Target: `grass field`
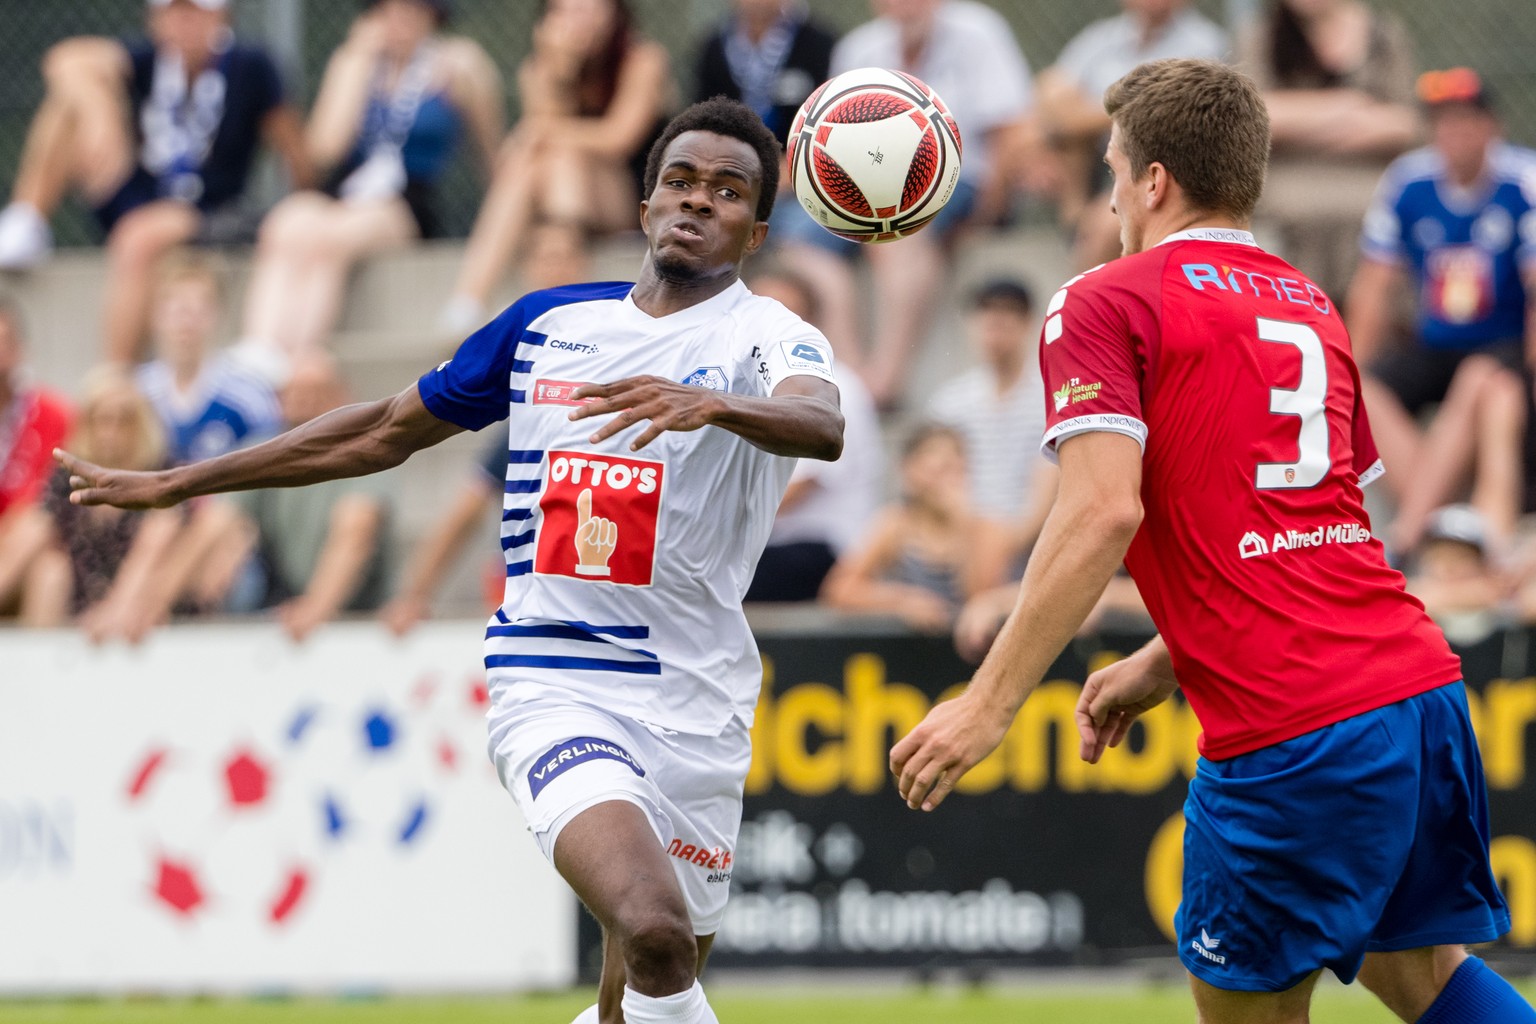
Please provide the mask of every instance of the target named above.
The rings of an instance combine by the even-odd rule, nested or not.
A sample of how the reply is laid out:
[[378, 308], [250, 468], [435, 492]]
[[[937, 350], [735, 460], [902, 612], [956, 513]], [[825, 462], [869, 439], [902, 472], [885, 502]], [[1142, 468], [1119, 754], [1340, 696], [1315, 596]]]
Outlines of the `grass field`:
[[[1009, 1024], [1191, 1024], [1194, 1010], [1187, 992], [1177, 987], [1117, 987], [1099, 994], [1052, 985], [1039, 995], [1024, 989], [933, 991], [895, 987], [865, 991], [768, 989], [729, 986], [710, 998], [724, 1024]], [[364, 1024], [567, 1024], [590, 1000], [586, 994], [524, 998], [246, 1001], [162, 1001], [0, 1002], [0, 1024]], [[1312, 1024], [1391, 1024], [1395, 1019], [1360, 990], [1330, 987], [1317, 996]], [[1523, 988], [1529, 998], [1534, 989], [1527, 983]]]

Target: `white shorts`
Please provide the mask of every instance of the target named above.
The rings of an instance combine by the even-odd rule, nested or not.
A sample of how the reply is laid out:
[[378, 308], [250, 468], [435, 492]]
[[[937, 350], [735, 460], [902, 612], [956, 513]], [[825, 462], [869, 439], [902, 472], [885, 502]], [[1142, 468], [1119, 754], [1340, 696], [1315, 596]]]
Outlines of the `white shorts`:
[[606, 800], [626, 800], [641, 808], [670, 858], [697, 935], [714, 935], [724, 916], [742, 812], [743, 788], [751, 757], [749, 728], [735, 718], [718, 737], [671, 732], [582, 703], [543, 694], [521, 700], [510, 696], [515, 683], [494, 687], [489, 726], [489, 750], [503, 785], [512, 796], [550, 863], [560, 831], [581, 812]]

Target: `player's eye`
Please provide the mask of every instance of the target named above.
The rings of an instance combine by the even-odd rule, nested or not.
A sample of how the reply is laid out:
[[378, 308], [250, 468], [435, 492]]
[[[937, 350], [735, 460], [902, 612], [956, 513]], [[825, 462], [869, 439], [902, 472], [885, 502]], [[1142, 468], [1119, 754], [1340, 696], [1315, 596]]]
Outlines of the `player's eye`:
[[727, 187], [720, 189], [720, 195], [729, 200], [734, 200], [739, 198], [739, 193], [733, 188]]

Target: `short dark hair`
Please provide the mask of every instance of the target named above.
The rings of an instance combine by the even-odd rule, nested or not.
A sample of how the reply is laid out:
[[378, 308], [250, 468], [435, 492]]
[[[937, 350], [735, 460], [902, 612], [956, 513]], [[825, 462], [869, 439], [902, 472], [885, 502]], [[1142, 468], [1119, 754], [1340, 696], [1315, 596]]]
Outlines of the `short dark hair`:
[[1143, 63], [1108, 88], [1103, 106], [1120, 130], [1119, 147], [1129, 163], [1132, 180], [1140, 180], [1153, 162], [1162, 164], [1195, 209], [1248, 219], [1262, 194], [1270, 147], [1270, 126], [1267, 108], [1256, 86], [1246, 75], [1218, 62], [1192, 59], [1170, 59]]
[[970, 306], [974, 310], [1002, 307], [1007, 307], [1028, 315], [1034, 308], [1033, 298], [1027, 286], [1020, 281], [1008, 278], [994, 278], [977, 287], [970, 297]]
[[649, 150], [643, 180], [644, 198], [649, 198], [655, 190], [661, 169], [661, 162], [666, 149], [682, 134], [693, 131], [704, 131], [743, 141], [755, 150], [761, 165], [760, 191], [756, 211], [757, 221], [768, 221], [778, 190], [782, 149], [777, 139], [755, 112], [740, 102], [721, 95], [689, 106], [670, 121]]

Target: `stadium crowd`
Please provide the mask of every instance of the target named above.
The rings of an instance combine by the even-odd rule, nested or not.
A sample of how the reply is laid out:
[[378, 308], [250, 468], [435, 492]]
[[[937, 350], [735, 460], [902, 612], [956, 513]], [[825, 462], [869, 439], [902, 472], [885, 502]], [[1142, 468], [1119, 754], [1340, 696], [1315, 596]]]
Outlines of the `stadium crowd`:
[[[19, 296], [53, 251], [50, 219], [69, 196], [95, 212], [106, 266], [97, 365], [83, 380], [34, 380], [21, 302], [0, 299], [0, 614], [27, 626], [78, 625], [92, 640], [137, 639], [173, 617], [258, 613], [276, 617], [296, 641], [343, 613], [371, 613], [402, 634], [430, 614], [461, 551], [478, 547], [492, 560], [487, 514], [499, 503], [508, 447], [498, 435], [423, 536], [400, 545], [388, 489], [362, 482], [201, 502], [149, 514], [74, 507], [48, 453], [62, 444], [107, 467], [148, 468], [220, 455], [345, 403], [345, 368], [328, 352], [358, 263], [442, 235], [441, 188], [462, 150], [486, 188], [451, 291], [417, 297], [439, 311], [418, 352], [423, 368], [488, 318], [508, 294], [591, 279], [594, 252], [638, 227], [638, 173], [656, 131], [685, 98], [726, 94], [747, 102], [783, 140], [799, 103], [831, 73], [872, 64], [910, 70], [944, 96], [965, 134], [961, 186], [934, 224], [900, 244], [857, 246], [820, 229], [786, 193], [772, 214], [771, 251], [746, 269], [750, 285], [822, 328], [837, 352], [848, 443], [840, 462], [802, 464], [786, 496], [748, 600], [810, 603], [897, 618], [916, 631], [953, 632], [963, 654], [980, 656], [1006, 613], [1055, 491], [1055, 469], [1038, 454], [1047, 399], [1035, 355], [1041, 314], [1032, 293], [1119, 254], [1102, 155], [1109, 124], [1099, 100], [1106, 86], [1144, 60], [1183, 55], [1235, 61], [1258, 81], [1271, 111], [1274, 147], [1259, 234], [1337, 300], [1353, 336], [1366, 405], [1389, 472], [1371, 494], [1376, 533], [1453, 639], [1471, 642], [1508, 623], [1536, 621], [1536, 418], [1536, 153], [1505, 140], [1496, 101], [1474, 68], [1420, 72], [1405, 26], [1362, 0], [1268, 0], [1252, 24], [1222, 28], [1181, 0], [1122, 0], [1120, 15], [1086, 24], [1047, 68], [1033, 74], [1008, 21], [977, 0], [870, 0], [871, 19], [839, 38], [795, 0], [739, 0], [687, 58], [640, 33], [626, 0], [544, 0], [528, 56], [515, 68], [454, 28], [449, 0], [376, 0], [363, 4], [304, 116], [262, 45], [232, 33], [230, 0], [148, 0], [144, 39], [66, 38], [42, 59], [44, 88], [0, 220], [0, 287]], [[1063, 237], [1069, 261], [957, 289], [956, 254], [1043, 218]], [[962, 305], [967, 346], [952, 344], [951, 379], [913, 386], [944, 297]], [[252, 167], [264, 149], [279, 157], [289, 192], [261, 212], [251, 196]], [[1143, 622], [1135, 589], [1123, 578], [1110, 588], [1089, 626]], [[518, 115], [507, 130], [503, 70], [515, 75]], [[229, 264], [249, 264], [236, 316]]]

